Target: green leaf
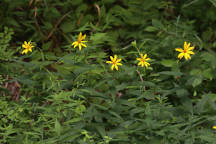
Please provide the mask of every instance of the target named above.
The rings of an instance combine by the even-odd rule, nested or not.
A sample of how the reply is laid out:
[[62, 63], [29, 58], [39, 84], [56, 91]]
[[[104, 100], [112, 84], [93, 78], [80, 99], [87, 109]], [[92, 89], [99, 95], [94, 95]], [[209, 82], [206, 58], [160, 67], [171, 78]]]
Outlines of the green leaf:
[[149, 26], [144, 29], [144, 30], [148, 32], [153, 32], [158, 31], [158, 28], [151, 26]]
[[152, 25], [157, 28], [162, 29], [164, 29], [164, 25], [158, 20], [156, 19], [152, 19]]
[[174, 76], [179, 76], [184, 75], [180, 72], [176, 72], [170, 71], [165, 71], [157, 73], [160, 74], [169, 75]]
[[202, 82], [202, 78], [195, 78], [193, 81], [192, 86], [195, 87], [201, 84]]
[[171, 67], [176, 64], [176, 61], [172, 60], [167, 60], [165, 59], [161, 61], [161, 64], [165, 66], [166, 67]]
[[54, 131], [58, 134], [56, 135], [60, 136], [61, 130], [61, 126], [57, 119], [56, 119], [55, 124], [55, 126]]

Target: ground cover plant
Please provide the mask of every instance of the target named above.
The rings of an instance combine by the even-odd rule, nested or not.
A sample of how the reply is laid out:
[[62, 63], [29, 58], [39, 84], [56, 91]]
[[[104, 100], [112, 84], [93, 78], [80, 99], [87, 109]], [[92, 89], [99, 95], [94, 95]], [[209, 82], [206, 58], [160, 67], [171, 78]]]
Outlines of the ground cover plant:
[[94, 0], [0, 0], [0, 7], [0, 96], [0, 143], [5, 144], [143, 144], [214, 144], [216, 140], [215, 134], [216, 130], [216, 87], [215, 83], [216, 75], [216, 40], [215, 24], [216, 20], [216, 0]]

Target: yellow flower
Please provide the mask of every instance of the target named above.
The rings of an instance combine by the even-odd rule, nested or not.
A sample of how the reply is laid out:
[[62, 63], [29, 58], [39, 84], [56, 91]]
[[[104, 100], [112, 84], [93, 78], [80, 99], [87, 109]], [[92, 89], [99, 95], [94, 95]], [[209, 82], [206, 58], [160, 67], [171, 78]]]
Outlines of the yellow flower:
[[27, 54], [29, 50], [31, 53], [32, 51], [33, 46], [34, 47], [31, 42], [32, 41], [27, 42], [25, 40], [23, 45], [22, 43], [22, 46], [24, 49], [22, 52], [23, 55], [24, 53]]
[[181, 53], [178, 55], [179, 60], [180, 58], [181, 60], [183, 56], [186, 60], [192, 59], [191, 58], [191, 56], [189, 56], [194, 54], [194, 52], [192, 51], [194, 48], [194, 46], [190, 47], [190, 43], [187, 44], [187, 42], [184, 42], [184, 49], [180, 48], [176, 48], [175, 50]]
[[215, 124], [212, 128], [216, 130], [216, 126]]
[[138, 61], [141, 61], [137, 64], [140, 65], [142, 66], [140, 67], [144, 67], [144, 64], [147, 69], [149, 65], [150, 67], [150, 65], [147, 61], [151, 59], [149, 58], [147, 58], [147, 54], [144, 54], [144, 57], [143, 54], [140, 54], [141, 58], [137, 58]]
[[121, 59], [117, 59], [117, 55], [114, 55], [114, 59], [111, 55], [110, 57], [111, 61], [106, 61], [106, 63], [112, 64], [111, 69], [112, 71], [114, 68], [114, 66], [117, 71], [118, 69], [118, 65], [121, 66], [123, 65], [120, 63], [118, 63], [122, 60]]
[[72, 47], [73, 45], [75, 49], [78, 45], [80, 52], [82, 48], [83, 45], [83, 47], [87, 47], [86, 44], [83, 43], [88, 41], [82, 41], [85, 39], [86, 35], [87, 34], [83, 35], [82, 35], [81, 31], [78, 37], [78, 40], [72, 43]]

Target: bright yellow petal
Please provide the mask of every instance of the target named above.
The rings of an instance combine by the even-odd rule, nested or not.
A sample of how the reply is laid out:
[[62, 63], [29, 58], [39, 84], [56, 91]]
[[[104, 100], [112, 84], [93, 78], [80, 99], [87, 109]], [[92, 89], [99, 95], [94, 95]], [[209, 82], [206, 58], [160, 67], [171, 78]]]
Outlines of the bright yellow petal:
[[113, 61], [113, 57], [111, 55], [110, 57], [111, 61]]
[[190, 55], [186, 53], [185, 52], [184, 56], [186, 60], [187, 60], [191, 59]]
[[188, 49], [190, 47], [190, 43], [188, 43], [187, 48]]
[[78, 43], [77, 41], [76, 41], [72, 43], [72, 46]]
[[82, 37], [82, 33], [80, 31], [78, 38], [80, 41]]
[[193, 50], [194, 49], [194, 45], [193, 47], [190, 47], [186, 50]]
[[144, 62], [142, 62], [141, 65], [142, 68], [144, 66]]
[[106, 63], [109, 63], [110, 64], [114, 62], [110, 61], [106, 61]]
[[147, 69], [150, 64], [147, 62], [144, 63], [146, 67]]
[[24, 41], [24, 44], [27, 45], [27, 41]]
[[86, 38], [86, 34], [82, 36], [81, 39], [82, 40]]
[[113, 70], [115, 65], [112, 65], [111, 68], [111, 70]]
[[123, 59], [118, 59], [117, 58], [116, 63], [118, 63]]
[[147, 56], [147, 54], [145, 54], [143, 58], [145, 59]]
[[87, 47], [86, 44], [81, 43], [82, 46]]
[[83, 45], [79, 44], [78, 44], [80, 52], [82, 48], [82, 46]]
[[25, 54], [23, 53], [27, 54], [28, 50], [29, 49], [26, 49], [22, 51], [22, 54]]
[[179, 52], [183, 52], [183, 49], [179, 48], [174, 49]]
[[89, 41], [81, 41], [82, 43], [87, 42]]
[[138, 64], [139, 65], [137, 66], [142, 65], [143, 62], [141, 60]]
[[118, 72], [118, 67], [119, 66], [115, 65], [115, 68]]
[[187, 51], [188, 54], [194, 55], [195, 53], [192, 51]]
[[122, 64], [120, 63], [116, 63], [116, 65], [122, 66]]
[[151, 60], [150, 59], [150, 58], [146, 58], [145, 61]]
[[26, 48], [26, 45], [24, 44], [21, 45], [23, 46], [21, 47]]
[[184, 45], [184, 49], [188, 48], [187, 47], [187, 42], [185, 40]]
[[138, 61], [141, 61], [141, 58], [137, 58]]
[[114, 61], [118, 60], [117, 59], [117, 55], [114, 55]]
[[143, 55], [143, 54], [141, 53], [140, 55], [142, 59]]
[[29, 51], [32, 52], [32, 49], [30, 47]]
[[180, 53], [178, 56], [179, 60], [180, 58], [181, 60], [184, 55], [184, 53]]
[[79, 43], [77, 42], [75, 42], [71, 45], [75, 45], [74, 46], [75, 49], [77, 47]]

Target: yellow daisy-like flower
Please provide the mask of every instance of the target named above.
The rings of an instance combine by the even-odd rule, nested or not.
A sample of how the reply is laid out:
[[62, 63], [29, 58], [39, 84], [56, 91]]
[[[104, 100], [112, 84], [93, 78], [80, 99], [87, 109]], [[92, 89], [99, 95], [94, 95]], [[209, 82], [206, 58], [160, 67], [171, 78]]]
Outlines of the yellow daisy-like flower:
[[192, 51], [194, 48], [194, 46], [190, 47], [190, 43], [187, 44], [187, 42], [184, 42], [184, 49], [180, 48], [176, 48], [175, 50], [181, 53], [178, 55], [179, 60], [180, 59], [184, 58], [183, 57], [187, 60], [191, 59], [191, 56], [189, 55], [194, 55], [194, 52]]
[[212, 128], [215, 130], [216, 130], [216, 126], [215, 124]]
[[72, 43], [72, 47], [73, 45], [75, 49], [78, 45], [80, 52], [82, 48], [82, 45], [83, 47], [87, 47], [86, 44], [83, 43], [88, 41], [82, 41], [86, 38], [86, 34], [84, 35], [82, 35], [81, 31], [78, 37], [78, 40]]
[[149, 58], [147, 58], [147, 54], [142, 55], [144, 54], [140, 54], [141, 58], [137, 58], [138, 61], [141, 61], [137, 64], [140, 65], [142, 66], [140, 67], [144, 67], [144, 65], [147, 69], [149, 65], [150, 67], [150, 65], [147, 61], [151, 59]]
[[120, 63], [118, 63], [122, 60], [121, 59], [117, 59], [117, 55], [114, 55], [114, 59], [111, 55], [110, 57], [111, 61], [106, 61], [106, 63], [112, 64], [111, 69], [112, 71], [114, 68], [114, 66], [117, 71], [118, 69], [118, 65], [121, 66], [123, 65]]
[[22, 46], [24, 49], [22, 52], [23, 55], [24, 53], [27, 54], [29, 50], [31, 53], [32, 51], [33, 46], [34, 47], [32, 43], [30, 42], [32, 41], [27, 42], [25, 40], [23, 45], [22, 43]]

